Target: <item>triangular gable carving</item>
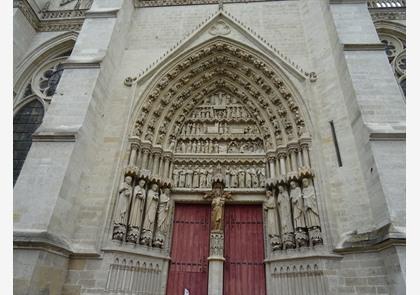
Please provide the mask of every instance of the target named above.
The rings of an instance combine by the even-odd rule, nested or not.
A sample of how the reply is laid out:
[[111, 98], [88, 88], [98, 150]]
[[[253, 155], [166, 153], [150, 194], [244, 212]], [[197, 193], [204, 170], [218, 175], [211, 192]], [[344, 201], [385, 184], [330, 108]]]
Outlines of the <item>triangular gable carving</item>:
[[313, 72], [309, 73], [307, 72], [295, 62], [268, 43], [264, 38], [248, 27], [238, 19], [228, 12], [221, 9], [210, 16], [193, 30], [191, 34], [183, 40], [180, 41], [135, 77], [127, 77], [124, 82], [126, 86], [130, 86], [135, 83], [139, 83], [152, 76], [176, 57], [184, 53], [188, 50], [208, 41], [215, 38], [221, 37], [233, 40], [257, 50], [263, 53], [271, 60], [275, 62], [286, 71], [283, 72], [292, 74], [297, 79], [302, 81], [308, 78], [312, 80], [315, 75]]

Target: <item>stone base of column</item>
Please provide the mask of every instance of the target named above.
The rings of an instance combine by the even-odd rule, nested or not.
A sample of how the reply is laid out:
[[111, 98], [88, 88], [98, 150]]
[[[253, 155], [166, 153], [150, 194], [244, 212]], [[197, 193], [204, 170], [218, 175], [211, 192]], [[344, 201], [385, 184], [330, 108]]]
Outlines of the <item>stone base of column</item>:
[[209, 264], [209, 274], [208, 291], [208, 295], [222, 295], [223, 293], [223, 265], [225, 260], [223, 257], [211, 256], [208, 258]]

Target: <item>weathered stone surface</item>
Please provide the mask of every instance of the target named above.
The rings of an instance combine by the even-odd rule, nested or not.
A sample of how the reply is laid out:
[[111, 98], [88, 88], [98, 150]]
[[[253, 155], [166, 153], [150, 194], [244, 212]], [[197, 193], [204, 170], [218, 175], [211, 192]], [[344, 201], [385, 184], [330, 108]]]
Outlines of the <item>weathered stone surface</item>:
[[[172, 220], [177, 201], [210, 204], [220, 192], [213, 184], [223, 184], [222, 192], [228, 195], [220, 205], [214, 200], [213, 229], [223, 235], [223, 210], [217, 211], [226, 204], [261, 204], [262, 211], [265, 194], [269, 192], [264, 210], [266, 280], [267, 294], [312, 294], [405, 294], [405, 102], [382, 47], [366, 5], [363, 1], [228, 1], [219, 7], [215, 1], [205, 1], [208, 5], [160, 6], [158, 1], [94, 0], [90, 11], [84, 11], [81, 28], [56, 90], [50, 101], [45, 100], [46, 112], [14, 188], [14, 274], [15, 294], [84, 294], [141, 292], [135, 281], [139, 279], [150, 294], [165, 294], [172, 235]], [[31, 14], [20, 6], [15, 9], [14, 71], [19, 74], [17, 87], [28, 87], [35, 64], [29, 69], [19, 68], [31, 55], [41, 53], [54, 59], [64, 53], [53, 47], [62, 34], [58, 32], [39, 32], [43, 21], [27, 19]], [[209, 294], [221, 294], [223, 287], [223, 238], [214, 240], [209, 267]], [[63, 30], [77, 24], [72, 11], [75, 0], [62, 5], [57, 0], [44, 9], [43, 16], [62, 14]], [[24, 89], [15, 89], [17, 105], [25, 102]], [[133, 204], [141, 186], [146, 201]], [[123, 283], [123, 270], [136, 280]], [[336, 128], [337, 148], [334, 143], [330, 124]], [[340, 153], [343, 165], [338, 165], [336, 147]]]

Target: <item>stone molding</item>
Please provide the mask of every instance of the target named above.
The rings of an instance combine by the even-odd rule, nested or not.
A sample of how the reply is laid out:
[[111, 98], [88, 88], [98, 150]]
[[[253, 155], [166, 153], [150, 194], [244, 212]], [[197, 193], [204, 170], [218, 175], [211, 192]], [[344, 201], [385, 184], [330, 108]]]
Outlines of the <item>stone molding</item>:
[[42, 32], [61, 31], [80, 31], [86, 16], [87, 9], [68, 10], [50, 11], [35, 11], [34, 9], [28, 1], [29, 0], [14, 0], [13, 5], [14, 8], [19, 8], [25, 16], [28, 21], [36, 31]]
[[405, 141], [406, 139], [406, 133], [380, 133], [376, 132], [378, 133], [370, 133], [369, 138], [370, 136], [370, 141]]
[[401, 228], [395, 227], [391, 224], [386, 224], [386, 225], [368, 232], [360, 233], [356, 231], [351, 232], [343, 235], [344, 236], [337, 246], [333, 251], [341, 254], [345, 253], [364, 252], [380, 251], [387, 248], [394, 246], [405, 246], [406, 242], [406, 237], [405, 228]]
[[[174, 6], [197, 5], [201, 5], [218, 4], [221, 2], [218, 0], [185, 0], [181, 1], [177, 0], [134, 0], [134, 6], [137, 8], [151, 7], [168, 6]], [[223, 0], [224, 4], [231, 3], [239, 3], [260, 2], [274, 2], [275, 0], [239, 0]]]
[[100, 68], [100, 62], [79, 62], [75, 61], [73, 62], [68, 62], [68, 61], [63, 63], [63, 69], [89, 69]]
[[55, 131], [51, 132], [47, 131], [39, 131], [41, 132], [37, 132], [32, 135], [32, 141], [35, 142], [74, 142], [76, 141], [78, 132], [70, 131]]
[[359, 44], [343, 44], [343, 50], [346, 51], [385, 51], [385, 45], [382, 43], [364, 43], [366, 44], [361, 43]]
[[330, 0], [330, 4], [366, 4], [367, 6], [367, 0]]
[[62, 255], [68, 258], [73, 252], [69, 243], [63, 239], [57, 236], [46, 231], [14, 231], [13, 236], [13, 242], [14, 248], [20, 248], [33, 249], [35, 248], [47, 251], [56, 254]]

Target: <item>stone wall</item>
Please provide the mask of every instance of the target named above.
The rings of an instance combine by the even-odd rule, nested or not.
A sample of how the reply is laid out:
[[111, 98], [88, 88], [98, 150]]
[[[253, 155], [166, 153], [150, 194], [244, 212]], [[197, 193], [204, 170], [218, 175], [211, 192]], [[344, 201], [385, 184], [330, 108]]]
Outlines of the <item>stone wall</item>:
[[[49, 288], [50, 294], [60, 294], [60, 282], [66, 281], [61, 294], [91, 294], [104, 292], [125, 292], [137, 288], [135, 283], [117, 281], [115, 271], [128, 271], [129, 275], [143, 279], [142, 273], [153, 274], [161, 282], [166, 281], [167, 257], [166, 253], [126, 247], [111, 241], [111, 220], [129, 151], [128, 138], [134, 107], [151, 79], [147, 79], [134, 90], [124, 85], [124, 79], [140, 73], [191, 34], [193, 30], [217, 10], [217, 5], [172, 6], [135, 9], [130, 1], [112, 0], [96, 0], [91, 8], [92, 16], [86, 19], [54, 97], [38, 133], [42, 141], [34, 142], [15, 188], [14, 204], [15, 232], [47, 232], [56, 238], [54, 243], [73, 254], [61, 256], [40, 250], [15, 249], [15, 294], [24, 294], [30, 286], [42, 290], [53, 277], [55, 282]], [[319, 294], [402, 294], [405, 290], [404, 246], [373, 249], [371, 253], [334, 253], [335, 249], [345, 247], [356, 233], [368, 233], [390, 223], [400, 235], [405, 223], [404, 152], [405, 106], [385, 55], [380, 49], [370, 50], [379, 42], [367, 8], [361, 4], [330, 4], [325, 1], [293, 0], [225, 4], [224, 9], [243, 23], [244, 29], [250, 29], [306, 71], [316, 73], [317, 81], [299, 80], [283, 68], [301, 98], [301, 107], [308, 116], [312, 138], [311, 157], [316, 176], [316, 185], [325, 238], [325, 246], [321, 252], [289, 253], [280, 259], [267, 263], [267, 281], [269, 293], [283, 289], [284, 275], [279, 273], [281, 267], [291, 270], [302, 283], [308, 288], [318, 288]], [[19, 11], [15, 11], [15, 20], [26, 39], [15, 38], [16, 48], [32, 47], [48, 36], [36, 33], [23, 21]], [[329, 121], [334, 123], [343, 164], [339, 168]], [[164, 283], [160, 289], [151, 283], [154, 294], [164, 294]], [[16, 61], [23, 58], [26, 52], [17, 50]], [[42, 276], [54, 273], [54, 277]]]

